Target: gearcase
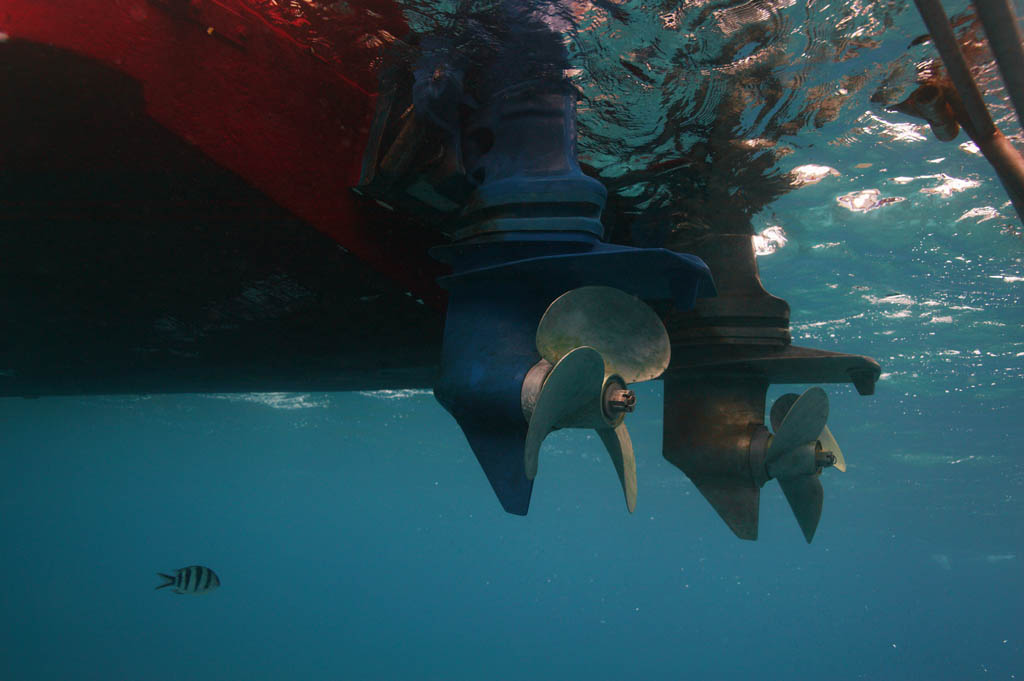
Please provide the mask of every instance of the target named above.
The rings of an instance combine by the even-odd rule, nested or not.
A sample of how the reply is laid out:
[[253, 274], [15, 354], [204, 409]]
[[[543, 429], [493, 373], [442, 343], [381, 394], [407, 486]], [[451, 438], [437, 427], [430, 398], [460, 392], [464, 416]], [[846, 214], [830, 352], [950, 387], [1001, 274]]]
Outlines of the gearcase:
[[719, 233], [689, 245], [706, 260], [716, 276], [717, 298], [697, 301], [694, 310], [667, 313], [665, 319], [672, 343], [672, 363], [664, 375], [664, 457], [684, 472], [738, 537], [754, 541], [758, 534], [760, 490], [770, 479], [777, 479], [808, 543], [812, 540], [822, 513], [824, 495], [821, 478], [825, 469], [846, 470], [845, 460], [826, 423], [829, 412], [828, 397], [821, 387], [812, 387], [799, 396], [787, 393], [773, 403], [766, 426], [766, 396], [770, 384], [852, 383], [860, 395], [872, 395], [881, 370], [877, 362], [867, 357], [794, 346], [791, 341], [788, 303], [766, 292], [759, 279], [751, 235]]

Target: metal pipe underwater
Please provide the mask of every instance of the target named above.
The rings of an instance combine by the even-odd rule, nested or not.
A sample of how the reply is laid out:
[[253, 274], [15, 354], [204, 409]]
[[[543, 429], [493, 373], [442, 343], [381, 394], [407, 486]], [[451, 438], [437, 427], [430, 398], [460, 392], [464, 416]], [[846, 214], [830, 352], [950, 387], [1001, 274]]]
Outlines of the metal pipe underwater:
[[974, 0], [973, 4], [995, 57], [1005, 86], [1016, 111], [1019, 123], [1024, 128], [1024, 46], [1017, 19], [1012, 7], [1007, 0]]
[[947, 16], [939, 0], [914, 0], [919, 12], [940, 55], [951, 79], [959, 95], [970, 124], [977, 135], [986, 138], [994, 133], [996, 129], [979, 90], [960, 49]]
[[915, 4], [943, 61], [958, 96], [951, 102], [960, 124], [992, 166], [1009, 197], [1020, 219], [1024, 223], [1024, 158], [996, 127], [960, 49], [947, 16], [939, 0], [915, 0]]

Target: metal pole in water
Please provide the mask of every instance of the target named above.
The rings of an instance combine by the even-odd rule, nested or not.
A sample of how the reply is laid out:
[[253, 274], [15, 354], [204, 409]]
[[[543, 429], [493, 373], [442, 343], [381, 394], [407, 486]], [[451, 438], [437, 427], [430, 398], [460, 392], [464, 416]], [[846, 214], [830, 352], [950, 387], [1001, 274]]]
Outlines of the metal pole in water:
[[1005, 86], [1016, 111], [1019, 123], [1024, 127], [1024, 39], [1021, 35], [1017, 18], [1008, 0], [974, 0], [973, 3], [997, 62]]
[[959, 96], [962, 114], [957, 116], [960, 123], [995, 170], [1009, 197], [1020, 219], [1024, 222], [1024, 158], [995, 126], [958, 44], [944, 9], [938, 0], [914, 0]]

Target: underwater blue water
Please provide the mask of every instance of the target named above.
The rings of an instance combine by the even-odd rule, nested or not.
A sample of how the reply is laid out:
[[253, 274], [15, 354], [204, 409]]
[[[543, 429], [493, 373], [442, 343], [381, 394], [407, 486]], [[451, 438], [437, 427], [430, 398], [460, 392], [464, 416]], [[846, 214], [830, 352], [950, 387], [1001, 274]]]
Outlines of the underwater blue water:
[[[775, 483], [763, 490], [759, 541], [737, 540], [682, 474], [661, 458], [661, 383], [639, 385], [639, 408], [629, 421], [638, 456], [640, 495], [636, 513], [626, 513], [615, 475], [598, 440], [582, 431], [559, 431], [546, 441], [529, 517], [502, 513], [456, 424], [426, 391], [287, 395], [160, 395], [0, 400], [3, 446], [0, 594], [0, 669], [5, 680], [114, 679], [699, 679], [1024, 679], [1024, 532], [1024, 463], [1021, 458], [1021, 238], [991, 221], [955, 220], [976, 203], [999, 201], [998, 187], [975, 165], [966, 170], [983, 182], [975, 197], [914, 194], [906, 201], [858, 215], [836, 205], [836, 194], [886, 184], [882, 174], [845, 174], [796, 191], [763, 219], [786, 228], [788, 244], [759, 261], [766, 286], [792, 303], [795, 342], [876, 356], [885, 371], [875, 396], [859, 397], [848, 386], [827, 386], [832, 403], [831, 427], [847, 454], [849, 473], [825, 472], [826, 507], [813, 545], [806, 545]], [[163, 572], [197, 562], [215, 568], [224, 584], [212, 594], [192, 597], [153, 590]], [[949, 153], [935, 142], [919, 142], [930, 153]], [[769, 400], [791, 387], [772, 386]], [[842, 167], [842, 154], [823, 160]]]
[[[939, 144], [910, 119], [862, 107], [804, 142], [779, 163], [784, 171], [815, 163], [835, 171], [780, 198], [755, 217], [757, 231], [786, 237], [783, 247], [758, 259], [766, 289], [791, 303], [794, 343], [876, 357], [884, 372], [873, 397], [859, 397], [850, 386], [825, 386], [832, 403], [830, 425], [847, 457], [849, 472], [825, 471], [825, 508], [813, 545], [806, 544], [777, 485], [769, 483], [762, 492], [759, 541], [737, 540], [682, 473], [661, 458], [661, 383], [637, 385], [639, 406], [628, 422], [638, 457], [639, 503], [628, 515], [617, 480], [597, 437], [585, 431], [558, 431], [546, 440], [528, 517], [502, 512], [459, 429], [429, 392], [112, 396], [0, 400], [0, 585], [0, 681], [243, 679], [615, 681], [627, 679], [832, 679], [909, 680], [1024, 679], [1024, 423], [1023, 232], [985, 161], [957, 141]], [[215, 568], [223, 586], [202, 597], [154, 591], [160, 573], [193, 564]], [[845, 208], [838, 199], [870, 190], [897, 200], [860, 213]], [[772, 386], [770, 401], [807, 386]]]

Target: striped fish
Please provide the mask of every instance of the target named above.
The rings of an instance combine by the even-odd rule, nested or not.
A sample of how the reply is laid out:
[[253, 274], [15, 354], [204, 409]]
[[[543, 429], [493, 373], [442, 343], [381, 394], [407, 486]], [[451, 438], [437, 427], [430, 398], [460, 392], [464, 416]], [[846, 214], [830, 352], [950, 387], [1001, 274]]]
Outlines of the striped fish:
[[157, 573], [166, 582], [156, 587], [156, 589], [174, 586], [173, 591], [178, 594], [195, 594], [206, 593], [220, 586], [220, 581], [214, 571], [204, 566], [194, 565], [176, 570], [173, 575]]

